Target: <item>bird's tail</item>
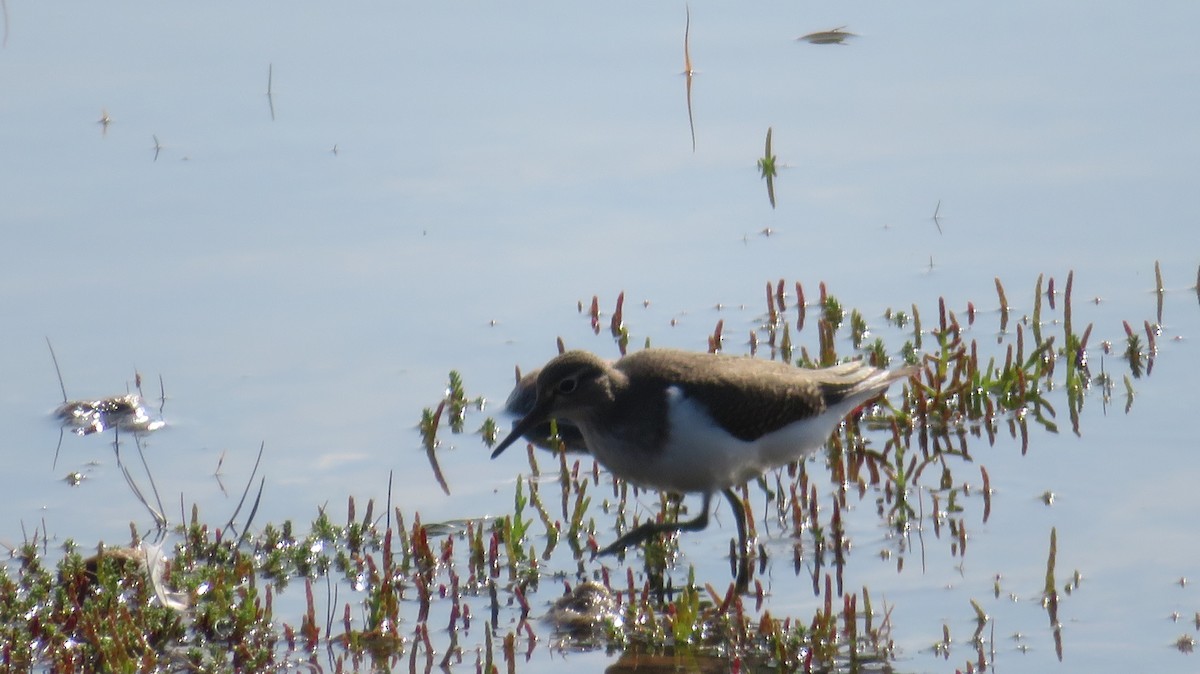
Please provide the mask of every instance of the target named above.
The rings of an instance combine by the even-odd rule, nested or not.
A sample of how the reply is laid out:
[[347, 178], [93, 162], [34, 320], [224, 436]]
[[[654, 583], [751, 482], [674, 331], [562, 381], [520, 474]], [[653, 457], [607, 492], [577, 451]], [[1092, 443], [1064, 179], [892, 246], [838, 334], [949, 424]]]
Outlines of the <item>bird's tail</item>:
[[871, 399], [885, 391], [893, 382], [909, 378], [916, 374], [919, 369], [915, 365], [893, 370], [886, 370], [874, 367], [861, 360], [857, 360], [822, 369], [822, 384], [828, 404], [834, 404], [851, 401], [856, 405]]

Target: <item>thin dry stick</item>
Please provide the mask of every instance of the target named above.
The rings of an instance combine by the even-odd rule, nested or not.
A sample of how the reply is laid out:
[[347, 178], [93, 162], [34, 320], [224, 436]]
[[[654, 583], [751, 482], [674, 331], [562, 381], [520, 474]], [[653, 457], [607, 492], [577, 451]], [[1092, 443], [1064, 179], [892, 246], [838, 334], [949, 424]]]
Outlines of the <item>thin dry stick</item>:
[[334, 609], [337, 603], [338, 585], [332, 583], [330, 576], [332, 574], [325, 574], [327, 583], [327, 604], [326, 627], [325, 639], [329, 640], [332, 630], [332, 626], [335, 618]]
[[166, 396], [165, 395], [165, 386], [163, 378], [161, 374], [159, 375], [160, 391], [160, 398], [159, 415], [161, 416], [163, 412], [165, 405]]
[[159, 525], [160, 529], [166, 526], [167, 520], [163, 514], [164, 508], [154, 480], [147, 463], [140, 441], [140, 438], [136, 432], [134, 435], [135, 443], [140, 459], [149, 481], [156, 500], [157, 510], [151, 509], [143, 498], [143, 503], [150, 510], [156, 521]]
[[154, 509], [148, 502], [143, 493], [124, 464], [121, 464], [120, 467], [123, 475], [129, 487], [139, 501], [148, 511], [156, 522], [157, 528], [161, 530], [165, 528], [167, 524], [167, 520], [161, 512]]
[[223, 483], [221, 471], [226, 452], [223, 448], [219, 457], [217, 466], [212, 476], [217, 479], [216, 480], [224, 496], [228, 497], [227, 491]]
[[[119, 451], [119, 426], [114, 426], [114, 447], [117, 463], [128, 485], [135, 496], [148, 511], [160, 530], [166, 526], [166, 519], [162, 512], [161, 500], [158, 500], [159, 509], [155, 510], [149, 503], [144, 494], [120, 458]], [[148, 476], [150, 475], [139, 442], [135, 433], [135, 443], [142, 458], [142, 462]], [[156, 488], [154, 488], [156, 501], [158, 497]], [[152, 476], [150, 484], [154, 487]]]
[[[65, 385], [57, 359], [51, 343], [47, 335], [46, 342], [50, 352], [60, 387], [63, 397], [63, 403], [65, 406], [68, 401]], [[52, 469], [56, 468], [57, 462], [61, 449], [61, 445], [64, 437], [65, 431], [64, 427], [60, 425], [59, 436], [52, 464]]]
[[245, 538], [248, 534], [249, 529], [256, 515], [258, 509], [260, 505], [265, 485], [265, 476], [260, 481], [259, 487], [256, 493], [256, 497], [246, 521], [243, 527], [242, 538]]
[[1155, 264], [1156, 292], [1157, 298], [1157, 306], [1156, 323], [1162, 324], [1163, 302], [1165, 291], [1159, 261], [1156, 259]]
[[[260, 444], [260, 448], [251, 475], [248, 480], [240, 500], [233, 513], [223, 529], [233, 529], [233, 523], [244, 504], [254, 477], [258, 471], [265, 448], [265, 441]], [[262, 483], [260, 483], [259, 497], [261, 497]], [[257, 500], [255, 504], [255, 510], [257, 507]], [[254, 517], [252, 512], [251, 517]]]
[[272, 121], [275, 121], [275, 112], [273, 104], [273, 64], [269, 62], [268, 79], [268, 84], [266, 94], [268, 100], [271, 118]]
[[391, 527], [392, 489], [393, 485], [393, 470], [389, 470], [388, 488], [387, 492], [386, 519], [386, 529], [390, 531]]
[[64, 382], [54, 350], [48, 337], [46, 337], [46, 342], [49, 349], [56, 372], [63, 397], [63, 401], [64, 403], [68, 402], [67, 395]]
[[684, 43], [685, 65], [685, 69], [684, 74], [686, 78], [686, 98], [693, 153], [696, 149], [696, 144], [694, 122], [692, 107], [692, 79], [694, 72], [690, 58], [690, 7], [685, 5], [686, 18], [685, 23], [685, 39]]
[[58, 440], [54, 457], [52, 464], [52, 469], [56, 469], [57, 460], [60, 454], [61, 446], [65, 433], [65, 428], [60, 427]]
[[685, 69], [684, 74], [689, 75], [693, 74], [693, 70], [690, 58], [690, 52], [689, 48], [690, 40], [690, 6], [685, 4], [685, 42], [684, 46], [685, 60]]

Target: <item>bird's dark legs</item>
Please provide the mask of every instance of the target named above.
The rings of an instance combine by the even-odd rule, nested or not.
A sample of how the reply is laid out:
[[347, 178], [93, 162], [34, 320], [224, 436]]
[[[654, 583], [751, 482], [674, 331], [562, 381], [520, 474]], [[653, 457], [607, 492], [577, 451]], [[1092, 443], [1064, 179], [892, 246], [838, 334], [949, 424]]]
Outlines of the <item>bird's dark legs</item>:
[[628, 547], [639, 544], [651, 537], [663, 533], [672, 533], [678, 531], [698, 531], [707, 528], [711, 501], [711, 494], [705, 494], [701, 511], [696, 518], [682, 522], [647, 522], [642, 524], [619, 538], [613, 543], [599, 551], [597, 555], [606, 555], [616, 553]]
[[[647, 522], [642, 524], [619, 538], [613, 543], [599, 551], [597, 555], [609, 555], [639, 544], [652, 537], [664, 533], [673, 533], [677, 531], [698, 531], [707, 528], [712, 494], [704, 494], [702, 508], [696, 518], [682, 522]], [[749, 564], [746, 515], [742, 501], [731, 487], [722, 491], [732, 508], [738, 533], [738, 545], [736, 591], [744, 594], [748, 589], [750, 572]]]
[[722, 492], [732, 507], [738, 532], [738, 541], [736, 591], [740, 594], [745, 593], [748, 589], [750, 573], [749, 568], [749, 555], [747, 535], [747, 526], [744, 506], [740, 498], [730, 487]]

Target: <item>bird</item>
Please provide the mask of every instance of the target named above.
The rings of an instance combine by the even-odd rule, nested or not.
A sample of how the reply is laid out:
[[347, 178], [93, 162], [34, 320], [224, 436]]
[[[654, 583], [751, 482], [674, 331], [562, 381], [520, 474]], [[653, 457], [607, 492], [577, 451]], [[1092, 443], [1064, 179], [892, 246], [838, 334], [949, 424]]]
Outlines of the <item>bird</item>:
[[[912, 367], [886, 371], [857, 360], [819, 369], [798, 367], [782, 362], [723, 354], [649, 348], [609, 362], [588, 351], [575, 350], [562, 353], [522, 381], [509, 399], [509, 408], [525, 412], [490, 455], [494, 460], [520, 437], [537, 438], [552, 419], [579, 436], [585, 449], [611, 474], [638, 486], [679, 494], [700, 494], [704, 504], [695, 519], [679, 522], [646, 522], [626, 533], [596, 554], [611, 555], [659, 534], [706, 529], [713, 495], [721, 492], [732, 506], [739, 539], [738, 592], [746, 592], [749, 578], [745, 508], [733, 488], [768, 471], [802, 459], [822, 446], [846, 416], [883, 393], [893, 382], [913, 375]], [[536, 393], [530, 405], [529, 388]]]

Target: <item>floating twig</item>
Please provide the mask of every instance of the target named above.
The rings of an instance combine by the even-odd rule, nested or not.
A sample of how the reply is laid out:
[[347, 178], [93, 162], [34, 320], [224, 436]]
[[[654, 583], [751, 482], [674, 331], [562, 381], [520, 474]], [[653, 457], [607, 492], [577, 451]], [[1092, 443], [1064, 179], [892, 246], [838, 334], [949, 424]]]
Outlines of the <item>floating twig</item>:
[[797, 41], [803, 41], [816, 45], [839, 44], [844, 44], [847, 39], [859, 36], [844, 30], [847, 26], [841, 26], [836, 28], [822, 31], [813, 32], [797, 38]]
[[268, 81], [266, 95], [268, 101], [271, 120], [275, 122], [275, 111], [273, 103], [273, 63], [269, 63], [268, 72]]
[[224, 496], [228, 497], [227, 491], [223, 483], [221, 471], [226, 452], [223, 448], [220, 454], [216, 468], [214, 471], [213, 476], [217, 480], [219, 488]]
[[686, 82], [686, 99], [693, 154], [696, 150], [696, 141], [692, 103], [692, 80], [695, 73], [690, 58], [690, 8], [685, 3], [685, 37], [684, 44], [685, 66], [684, 74]]

